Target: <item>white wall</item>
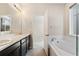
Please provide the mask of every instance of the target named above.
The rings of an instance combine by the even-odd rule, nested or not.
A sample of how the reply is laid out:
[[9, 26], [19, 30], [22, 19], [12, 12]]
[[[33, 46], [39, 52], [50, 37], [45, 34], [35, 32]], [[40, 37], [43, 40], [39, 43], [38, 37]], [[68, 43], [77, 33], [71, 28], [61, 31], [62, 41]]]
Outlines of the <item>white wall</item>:
[[36, 15], [44, 15], [45, 11], [48, 10], [48, 14], [49, 26], [49, 34], [52, 35], [64, 35], [62, 34], [66, 35], [67, 33], [67, 36], [69, 32], [68, 31], [68, 19], [66, 16], [64, 19], [64, 15], [67, 16], [68, 15], [67, 12], [68, 11], [67, 8], [64, 8], [64, 4], [23, 4], [23, 6], [21, 6], [23, 9], [23, 13], [21, 14], [18, 12], [17, 12], [13, 9], [7, 4], [0, 4], [0, 15], [10, 15], [12, 18], [12, 25], [11, 29], [12, 27], [11, 31], [17, 33], [21, 33], [21, 21], [22, 23], [22, 31], [23, 33], [27, 33], [32, 31], [32, 25], [31, 27], [32, 23], [32, 19], [34, 19], [32, 17]]
[[[33, 4], [33, 3], [32, 4], [29, 4], [27, 3], [27, 4], [22, 4], [23, 9], [24, 8], [24, 11], [27, 11], [25, 13], [26, 14], [26, 17], [24, 21], [26, 20], [26, 22], [25, 23], [23, 23], [24, 25], [23, 26], [25, 26], [26, 23], [29, 26], [25, 27], [27, 29], [28, 32], [29, 30], [32, 31], [32, 29], [31, 28], [33, 27], [31, 27], [32, 24], [31, 24], [31, 20], [33, 19], [32, 17], [36, 15], [40, 15], [41, 16], [41, 15], [44, 15], [46, 10], [48, 10], [48, 20], [49, 20], [49, 33], [50, 33], [50, 35], [63, 35], [63, 20], [64, 20], [64, 4], [51, 4], [51, 3], [50, 4], [42, 4], [42, 3], [39, 3], [39, 4]], [[31, 24], [31, 25], [28, 24]], [[30, 27], [28, 28], [28, 27]], [[31, 30], [30, 29], [31, 29]]]
[[17, 12], [12, 8], [10, 8], [12, 7], [7, 4], [9, 3], [4, 3], [0, 4], [0, 16], [4, 15], [8, 16], [6, 15], [11, 16], [12, 20], [10, 21], [12, 22], [11, 25], [11, 32], [16, 33], [21, 33], [21, 14], [20, 14]]
[[[21, 6], [23, 9], [23, 13], [22, 14], [21, 14], [17, 12], [13, 9], [7, 4], [0, 4], [0, 15], [10, 15], [12, 18], [12, 24], [11, 31], [17, 33], [21, 33], [21, 29], [23, 33], [27, 33], [32, 31], [32, 25], [31, 27], [32, 23], [32, 19], [34, 19], [32, 17], [36, 15], [44, 15], [45, 11], [48, 10], [48, 14], [49, 26], [49, 34], [52, 35], [64, 35], [62, 34], [66, 35], [67, 33], [67, 36], [69, 32], [68, 31], [68, 21], [67, 17], [64, 18], [64, 14], [66, 16], [67, 14], [67, 12], [66, 7], [64, 10], [64, 4], [53, 4], [49, 3], [51, 4], [24, 4]], [[22, 29], [21, 26], [21, 21], [22, 23]], [[23, 14], [23, 17], [22, 15]]]
[[10, 12], [9, 7], [7, 3], [1, 3], [0, 6], [0, 15], [9, 15], [9, 10]]
[[52, 5], [48, 10], [48, 15], [49, 27], [49, 34], [53, 36], [56, 35], [60, 35], [60, 36], [64, 34], [64, 22], [63, 24], [64, 20], [64, 14], [65, 16], [64, 11], [64, 5], [60, 4], [56, 4], [58, 5]]
[[22, 6], [20, 3], [20, 5], [22, 8], [22, 33], [31, 33], [32, 27], [32, 23], [31, 19], [32, 17], [31, 12], [32, 12], [30, 7], [28, 6]]
[[10, 5], [9, 7], [9, 13], [12, 19], [11, 28], [11, 30], [12, 32], [17, 34], [18, 32], [18, 34], [22, 32], [21, 28], [23, 27], [21, 27], [22, 23], [22, 14], [19, 12], [15, 11], [15, 9], [13, 9]]

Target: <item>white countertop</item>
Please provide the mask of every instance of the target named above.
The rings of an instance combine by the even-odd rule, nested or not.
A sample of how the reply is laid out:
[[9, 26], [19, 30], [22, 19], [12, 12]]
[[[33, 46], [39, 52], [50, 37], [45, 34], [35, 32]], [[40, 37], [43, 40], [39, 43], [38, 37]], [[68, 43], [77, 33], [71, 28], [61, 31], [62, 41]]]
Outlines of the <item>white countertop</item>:
[[6, 48], [15, 43], [19, 41], [23, 38], [31, 34], [29, 33], [25, 34], [20, 34], [22, 35], [16, 34], [12, 34], [2, 35], [0, 36], [0, 40], [10, 40], [10, 42], [6, 44], [0, 46], [0, 51], [1, 51]]

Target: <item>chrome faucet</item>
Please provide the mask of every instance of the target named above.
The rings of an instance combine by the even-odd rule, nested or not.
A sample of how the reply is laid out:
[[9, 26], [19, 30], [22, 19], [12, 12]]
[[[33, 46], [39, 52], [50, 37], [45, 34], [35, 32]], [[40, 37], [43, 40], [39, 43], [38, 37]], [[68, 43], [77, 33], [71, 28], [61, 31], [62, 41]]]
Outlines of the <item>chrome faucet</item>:
[[57, 39], [55, 37], [50, 40], [53, 41]]

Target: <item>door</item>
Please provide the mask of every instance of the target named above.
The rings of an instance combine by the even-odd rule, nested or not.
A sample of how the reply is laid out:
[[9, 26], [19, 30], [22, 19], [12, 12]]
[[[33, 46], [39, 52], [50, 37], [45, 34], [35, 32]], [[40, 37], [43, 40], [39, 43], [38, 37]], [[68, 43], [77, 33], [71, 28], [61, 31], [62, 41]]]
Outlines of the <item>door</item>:
[[46, 53], [47, 56], [48, 54], [48, 35], [49, 37], [48, 30], [48, 10], [46, 10], [44, 17], [44, 49]]
[[33, 48], [44, 48], [44, 16], [38, 15], [34, 16], [33, 17], [32, 24], [32, 28], [33, 40]]

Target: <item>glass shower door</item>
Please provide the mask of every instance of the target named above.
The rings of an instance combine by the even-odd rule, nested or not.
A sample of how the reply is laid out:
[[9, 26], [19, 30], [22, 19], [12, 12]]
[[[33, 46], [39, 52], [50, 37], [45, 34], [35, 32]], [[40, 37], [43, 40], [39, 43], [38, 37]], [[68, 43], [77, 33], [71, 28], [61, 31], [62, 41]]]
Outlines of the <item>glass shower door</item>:
[[[75, 41], [75, 55], [78, 56], [79, 54], [79, 39], [78, 36], [79, 32], [78, 28], [79, 30], [78, 24], [79, 26], [79, 19], [78, 21], [79, 17], [79, 12], [78, 8], [79, 10], [79, 5], [78, 4], [74, 4], [70, 9], [70, 28], [69, 26], [70, 30], [69, 32], [71, 33], [68, 33], [76, 39], [74, 39]], [[73, 47], [73, 49], [74, 49], [74, 48]]]
[[73, 25], [75, 29], [74, 32], [75, 30], [76, 40], [76, 56], [79, 56], [79, 4], [74, 4], [76, 5], [72, 8], [76, 11], [72, 13], [74, 13], [76, 14], [73, 14], [73, 18], [76, 18], [74, 20], [76, 21], [74, 22], [75, 24], [75, 27], [73, 23]]
[[77, 29], [76, 33], [77, 31], [77, 36], [76, 40], [78, 41], [77, 43], [77, 47], [78, 51], [76, 52], [78, 55], [79, 56], [79, 4], [77, 4], [77, 21], [76, 25], [77, 23], [77, 28], [75, 29]]

